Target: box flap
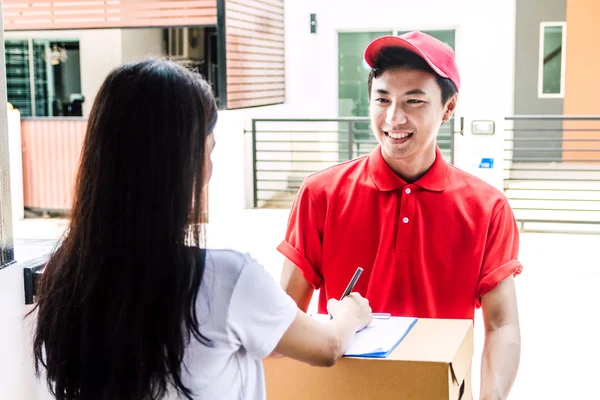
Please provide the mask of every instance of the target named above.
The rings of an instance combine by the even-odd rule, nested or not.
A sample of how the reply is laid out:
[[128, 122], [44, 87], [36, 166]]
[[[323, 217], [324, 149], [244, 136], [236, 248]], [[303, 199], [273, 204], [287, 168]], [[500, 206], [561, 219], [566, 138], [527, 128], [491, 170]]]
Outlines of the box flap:
[[411, 330], [386, 360], [437, 362], [436, 363], [440, 362], [448, 364], [452, 363], [460, 349], [464, 344], [465, 337], [469, 337], [469, 331], [473, 326], [473, 320], [443, 319], [426, 319], [420, 318]]
[[460, 386], [464, 380], [468, 371], [469, 371], [471, 364], [474, 350], [473, 339], [473, 326], [471, 325], [452, 361], [450, 364], [450, 368], [452, 373], [452, 377], [456, 384]]

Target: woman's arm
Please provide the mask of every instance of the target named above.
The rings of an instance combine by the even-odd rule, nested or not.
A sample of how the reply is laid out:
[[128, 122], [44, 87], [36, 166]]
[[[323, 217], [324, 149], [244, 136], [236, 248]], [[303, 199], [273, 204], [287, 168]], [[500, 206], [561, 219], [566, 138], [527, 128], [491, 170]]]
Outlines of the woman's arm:
[[356, 332], [368, 325], [372, 319], [372, 312], [367, 300], [355, 292], [340, 301], [332, 299], [328, 302], [328, 312], [334, 317], [330, 321], [322, 322], [318, 321], [298, 310], [296, 317], [275, 348], [275, 352], [287, 357], [316, 366], [333, 366], [339, 358], [341, 358], [352, 340]]

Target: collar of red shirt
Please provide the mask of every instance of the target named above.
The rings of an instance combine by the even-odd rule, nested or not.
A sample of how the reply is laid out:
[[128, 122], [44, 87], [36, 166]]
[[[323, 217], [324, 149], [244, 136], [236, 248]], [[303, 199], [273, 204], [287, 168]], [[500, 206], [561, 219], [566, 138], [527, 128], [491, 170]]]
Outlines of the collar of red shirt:
[[[381, 191], [390, 191], [404, 187], [407, 183], [395, 174], [385, 161], [381, 153], [381, 147], [379, 144], [371, 153], [368, 157], [368, 167], [370, 176], [377, 188]], [[442, 191], [447, 187], [448, 173], [448, 165], [444, 159], [441, 150], [436, 145], [436, 158], [431, 168], [418, 180], [412, 184], [430, 191]]]

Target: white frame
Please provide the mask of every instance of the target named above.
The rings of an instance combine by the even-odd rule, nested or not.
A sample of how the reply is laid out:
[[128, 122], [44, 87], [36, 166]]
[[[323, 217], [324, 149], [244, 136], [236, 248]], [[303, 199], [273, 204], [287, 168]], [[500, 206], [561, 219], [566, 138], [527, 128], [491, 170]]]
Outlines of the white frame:
[[[566, 43], [567, 29], [566, 22], [541, 22], [540, 25], [539, 48], [538, 73], [538, 98], [564, 98], [565, 86], [566, 56]], [[546, 27], [562, 27], [561, 60], [560, 91], [559, 93], [543, 93], [543, 75], [544, 43], [544, 31]]]

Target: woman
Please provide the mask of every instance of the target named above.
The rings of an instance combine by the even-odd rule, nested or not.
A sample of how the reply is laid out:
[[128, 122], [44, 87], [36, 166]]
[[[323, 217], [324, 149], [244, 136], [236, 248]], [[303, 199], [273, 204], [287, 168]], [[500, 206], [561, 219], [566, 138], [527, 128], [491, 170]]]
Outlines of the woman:
[[214, 145], [213, 130], [218, 115], [209, 84], [195, 73], [167, 60], [149, 60], [116, 68], [106, 79], [97, 96], [90, 115], [78, 176], [69, 230], [46, 267], [40, 287], [34, 348], [38, 377], [43, 365], [49, 387], [57, 399], [111, 400], [179, 398], [192, 399], [265, 399], [262, 358], [274, 352], [314, 365], [331, 366], [341, 356], [356, 332], [371, 322], [372, 315], [367, 301], [355, 293], [340, 302], [331, 300], [329, 310], [334, 319], [322, 324], [303, 314], [261, 266], [247, 256], [235, 252], [203, 250], [201, 222], [203, 191], [211, 175], [210, 154]]

